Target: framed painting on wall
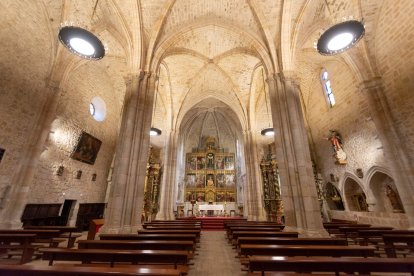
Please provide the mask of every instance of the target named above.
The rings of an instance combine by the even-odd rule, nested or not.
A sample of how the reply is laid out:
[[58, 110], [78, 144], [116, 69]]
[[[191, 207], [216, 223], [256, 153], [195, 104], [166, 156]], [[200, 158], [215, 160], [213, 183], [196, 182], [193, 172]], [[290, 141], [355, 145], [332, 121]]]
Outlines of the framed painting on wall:
[[93, 165], [94, 164], [101, 146], [102, 142], [98, 139], [87, 133], [82, 131], [81, 135], [79, 137], [77, 144], [74, 149], [70, 156], [73, 159], [89, 164]]

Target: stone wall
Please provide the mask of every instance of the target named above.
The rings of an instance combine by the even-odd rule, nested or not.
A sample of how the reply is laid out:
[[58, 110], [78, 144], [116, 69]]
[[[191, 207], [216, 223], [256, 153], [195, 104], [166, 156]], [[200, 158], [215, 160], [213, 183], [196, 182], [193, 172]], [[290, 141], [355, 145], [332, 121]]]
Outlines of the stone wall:
[[385, 1], [380, 14], [378, 22], [378, 26], [375, 38], [375, 48], [370, 50], [375, 52], [377, 66], [384, 85], [386, 97], [392, 113], [395, 124], [404, 142], [411, 160], [414, 161], [414, 92], [414, 78], [413, 80], [414, 66], [414, 35], [412, 31], [414, 24], [412, 18], [414, 11], [414, 2], [409, 0], [401, 0], [397, 1]]
[[[1, 10], [0, 15], [2, 19], [0, 25], [2, 39], [0, 61], [0, 148], [7, 150], [0, 164], [0, 199], [4, 197], [6, 191], [10, 190], [11, 184], [16, 178], [16, 174], [22, 161], [26, 156], [27, 145], [49, 92], [45, 84], [45, 80], [50, 68], [52, 45], [42, 9], [43, 4], [31, 2], [19, 2], [7, 3], [0, 3]], [[38, 34], [36, 35], [29, 35], [23, 39], [19, 34]], [[42, 47], [37, 47], [40, 36], [42, 40]], [[28, 24], [26, 20], [28, 18], [35, 24]], [[15, 14], [11, 11], [19, 11]]]
[[353, 221], [357, 221], [358, 223], [369, 224], [376, 226], [385, 226], [397, 228], [402, 229], [407, 229], [409, 225], [408, 226], [408, 221], [405, 214], [401, 214], [378, 212], [356, 212], [346, 211], [348, 212], [341, 211], [329, 210], [329, 215], [331, 219], [336, 219]]
[[[368, 113], [364, 99], [357, 88], [356, 81], [348, 67], [339, 61], [332, 61], [325, 64], [325, 68], [329, 74], [332, 89], [335, 96], [336, 104], [331, 109], [326, 100], [321, 82], [319, 80], [320, 71], [313, 72], [317, 77], [310, 87], [311, 93], [310, 100], [306, 107], [306, 113], [308, 117], [308, 122], [312, 137], [315, 153], [315, 161], [323, 177], [326, 181], [330, 181], [333, 173], [337, 183], [343, 181], [346, 172], [355, 175], [356, 168], [361, 168], [365, 173], [373, 166], [386, 166], [381, 143], [377, 137], [376, 129]], [[343, 148], [347, 155], [347, 165], [338, 165], [334, 156], [334, 151], [332, 147], [331, 142], [326, 139], [329, 135], [329, 130], [335, 130], [339, 132], [342, 137], [343, 144]]]
[[[104, 202], [107, 183], [107, 178], [113, 157], [120, 122], [121, 106], [118, 98], [125, 92], [114, 89], [107, 73], [94, 63], [87, 63], [70, 74], [68, 81], [61, 91], [58, 103], [56, 117], [52, 124], [52, 130], [46, 142], [45, 149], [41, 156], [39, 164], [31, 190], [29, 202], [38, 203], [62, 202], [66, 199], [73, 199], [81, 203]], [[103, 142], [93, 165], [82, 162], [69, 158], [83, 130]], [[96, 95], [106, 102], [107, 114], [105, 120], [101, 122], [96, 121], [89, 113], [89, 103]], [[64, 166], [63, 175], [59, 177], [56, 173], [59, 166]], [[81, 179], [76, 179], [78, 170], [82, 171]], [[96, 181], [91, 180], [93, 174], [97, 174]]]

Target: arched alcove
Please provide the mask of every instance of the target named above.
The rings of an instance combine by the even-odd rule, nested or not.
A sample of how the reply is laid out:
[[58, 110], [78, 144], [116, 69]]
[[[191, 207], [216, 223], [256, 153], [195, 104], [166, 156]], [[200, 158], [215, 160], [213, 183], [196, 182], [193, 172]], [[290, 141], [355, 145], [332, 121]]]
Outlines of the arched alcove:
[[347, 178], [344, 183], [344, 193], [348, 208], [351, 211], [368, 212], [368, 205], [366, 200], [366, 196], [361, 186], [355, 180], [351, 178]]
[[324, 192], [326, 201], [329, 207], [329, 209], [334, 210], [345, 210], [344, 204], [340, 193], [339, 191], [332, 183], [328, 182], [325, 186], [325, 190]]
[[245, 168], [242, 127], [237, 115], [230, 106], [215, 98], [209, 97], [192, 106], [183, 117], [180, 126], [178, 144], [179, 149], [178, 154], [177, 171], [179, 187], [178, 188], [177, 201], [184, 206], [184, 211], [189, 210], [191, 200], [195, 200], [200, 204], [211, 202], [226, 205], [225, 209], [228, 213], [232, 210], [236, 211], [239, 205], [243, 204], [243, 198]]
[[382, 212], [400, 213], [404, 213], [404, 209], [393, 179], [388, 175], [382, 172], [375, 172], [370, 180], [369, 186], [376, 200], [375, 211]]

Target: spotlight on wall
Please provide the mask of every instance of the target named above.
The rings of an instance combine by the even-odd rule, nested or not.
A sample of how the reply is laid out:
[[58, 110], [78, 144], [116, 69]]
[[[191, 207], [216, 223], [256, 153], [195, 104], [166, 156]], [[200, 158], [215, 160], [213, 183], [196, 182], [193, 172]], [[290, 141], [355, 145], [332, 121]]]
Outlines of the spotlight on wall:
[[323, 55], [333, 55], [344, 52], [346, 50], [352, 47], [364, 36], [365, 32], [365, 28], [362, 22], [355, 20], [346, 20], [348, 21], [341, 22], [329, 28], [322, 34], [318, 40], [316, 47], [318, 52]]
[[101, 41], [92, 33], [80, 27], [68, 25], [61, 28], [58, 36], [60, 41], [68, 50], [77, 55], [85, 59], [98, 60], [104, 57], [105, 53], [105, 48]]
[[160, 136], [162, 132], [160, 129], [153, 127], [151, 127], [150, 132], [150, 136]]
[[266, 136], [274, 136], [275, 133], [273, 128], [266, 128], [261, 131], [261, 135]]

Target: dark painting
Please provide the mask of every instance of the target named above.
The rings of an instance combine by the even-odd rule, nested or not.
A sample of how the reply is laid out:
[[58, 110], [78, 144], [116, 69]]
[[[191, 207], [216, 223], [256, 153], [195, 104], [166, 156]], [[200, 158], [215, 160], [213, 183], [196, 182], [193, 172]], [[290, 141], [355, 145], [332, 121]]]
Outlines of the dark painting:
[[101, 145], [102, 143], [100, 140], [85, 132], [82, 132], [80, 136], [77, 144], [72, 153], [70, 157], [76, 160], [93, 165], [94, 164]]

